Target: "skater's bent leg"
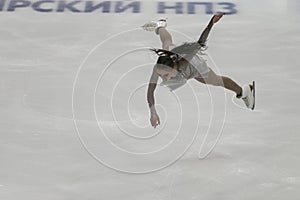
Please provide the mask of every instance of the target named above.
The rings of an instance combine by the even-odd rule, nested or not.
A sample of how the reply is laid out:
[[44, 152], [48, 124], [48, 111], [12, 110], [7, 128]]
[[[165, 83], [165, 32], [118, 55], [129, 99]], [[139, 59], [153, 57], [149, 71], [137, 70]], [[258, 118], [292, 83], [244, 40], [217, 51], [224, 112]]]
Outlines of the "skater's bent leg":
[[207, 78], [197, 77], [195, 79], [200, 82], [206, 84], [217, 86], [220, 86], [225, 88], [236, 93], [238, 95], [240, 95], [242, 92], [242, 88], [234, 81], [231, 78], [223, 76], [220, 76], [216, 74], [210, 68], [210, 72], [208, 74]]
[[172, 40], [172, 36], [171, 35], [166, 29], [167, 28], [162, 27], [161, 28], [160, 27], [158, 31], [160, 38], [160, 39], [162, 43], [162, 48], [165, 50], [169, 50], [169, 46], [173, 44]]

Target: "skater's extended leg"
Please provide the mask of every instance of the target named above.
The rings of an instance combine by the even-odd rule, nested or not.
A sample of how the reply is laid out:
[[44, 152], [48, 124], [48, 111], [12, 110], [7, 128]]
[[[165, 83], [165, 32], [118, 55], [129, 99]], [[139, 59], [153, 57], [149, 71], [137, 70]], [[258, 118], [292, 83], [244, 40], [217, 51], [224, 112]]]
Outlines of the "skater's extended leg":
[[219, 15], [214, 15], [211, 19], [209, 23], [202, 33], [198, 41], [197, 41], [201, 46], [205, 46], [205, 44], [207, 40], [207, 39], [212, 27], [213, 27], [214, 23], [216, 23], [220, 20], [223, 15], [224, 14], [217, 14]]
[[248, 108], [253, 110], [255, 106], [255, 94], [254, 96], [255, 91], [254, 80], [251, 86], [251, 84], [243, 86], [243, 88], [238, 85], [235, 81], [228, 77], [216, 75], [210, 68], [210, 71], [207, 78], [197, 77], [195, 79], [200, 82], [206, 84], [223, 87], [236, 93], [236, 97], [243, 100], [245, 104]]
[[220, 86], [232, 91], [236, 93], [237, 97], [238, 96], [242, 93], [242, 87], [241, 87], [234, 81], [230, 78], [225, 76], [220, 76], [216, 74], [210, 68], [210, 72], [208, 74], [207, 78], [197, 77], [195, 79], [200, 82], [206, 84], [217, 86]]
[[161, 19], [156, 22], [149, 22], [143, 25], [142, 28], [147, 31], [153, 31], [158, 35], [160, 36], [160, 39], [162, 43], [162, 48], [165, 50], [169, 50], [170, 45], [172, 45], [172, 37], [170, 33], [166, 30], [167, 24], [166, 19]]
[[237, 97], [238, 96], [242, 93], [242, 88], [234, 81], [230, 78], [229, 77], [221, 76], [225, 88], [232, 91], [236, 93]]
[[158, 34], [159, 32], [160, 39], [162, 43], [162, 48], [165, 50], [169, 50], [170, 45], [174, 44], [172, 42], [172, 37], [170, 33], [165, 29], [167, 28], [162, 27], [158, 29]]

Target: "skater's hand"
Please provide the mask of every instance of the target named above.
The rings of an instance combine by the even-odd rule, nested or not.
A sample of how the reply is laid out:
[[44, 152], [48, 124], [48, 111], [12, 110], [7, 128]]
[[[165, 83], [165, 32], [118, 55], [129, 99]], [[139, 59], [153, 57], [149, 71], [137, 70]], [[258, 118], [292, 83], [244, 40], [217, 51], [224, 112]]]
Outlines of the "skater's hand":
[[151, 114], [151, 118], [150, 119], [151, 124], [155, 129], [159, 124], [160, 126], [160, 121], [159, 117], [156, 113], [152, 113], [154, 114]]
[[213, 16], [212, 21], [213, 23], [217, 23], [222, 17], [224, 14], [217, 14]]

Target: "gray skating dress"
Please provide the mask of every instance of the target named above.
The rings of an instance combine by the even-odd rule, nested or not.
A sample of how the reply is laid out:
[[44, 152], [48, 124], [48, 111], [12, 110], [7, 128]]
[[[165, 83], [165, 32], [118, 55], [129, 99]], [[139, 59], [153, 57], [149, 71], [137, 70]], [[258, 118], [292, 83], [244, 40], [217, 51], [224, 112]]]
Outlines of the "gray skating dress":
[[179, 71], [176, 77], [173, 78], [169, 80], [161, 82], [160, 85], [166, 87], [167, 87], [172, 91], [184, 85], [187, 81], [188, 80], [193, 78], [198, 77], [206, 78], [208, 74], [209, 70], [209, 69], [206, 62], [200, 55], [196, 54], [189, 62], [189, 63], [184, 71]]

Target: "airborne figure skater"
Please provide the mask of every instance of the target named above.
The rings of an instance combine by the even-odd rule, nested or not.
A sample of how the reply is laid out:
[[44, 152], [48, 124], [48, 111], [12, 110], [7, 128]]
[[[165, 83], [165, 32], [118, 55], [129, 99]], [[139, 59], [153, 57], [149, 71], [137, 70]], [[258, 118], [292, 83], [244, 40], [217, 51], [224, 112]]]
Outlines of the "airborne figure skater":
[[167, 24], [166, 19], [162, 19], [156, 22], [150, 22], [145, 24], [142, 28], [148, 31], [153, 31], [159, 36], [162, 43], [162, 49], [151, 49], [159, 56], [153, 70], [148, 87], [147, 95], [147, 99], [151, 115], [150, 119], [151, 125], [155, 128], [160, 124], [160, 120], [155, 108], [154, 91], [157, 85], [159, 76], [162, 80], [161, 85], [168, 87], [172, 91], [185, 84], [187, 80], [192, 79], [192, 78], [204, 84], [223, 87], [235, 93], [238, 99], [242, 99], [247, 107], [248, 108], [253, 110], [255, 105], [255, 83], [253, 80], [252, 84], [246, 85], [242, 87], [230, 78], [216, 74], [207, 64], [205, 60], [198, 53], [206, 49], [206, 42], [210, 31], [214, 24], [218, 22], [222, 18], [223, 14], [217, 14], [212, 17], [209, 23], [202, 33], [198, 41], [197, 42], [185, 43], [179, 46], [175, 47], [172, 41], [172, 37], [166, 29]]

